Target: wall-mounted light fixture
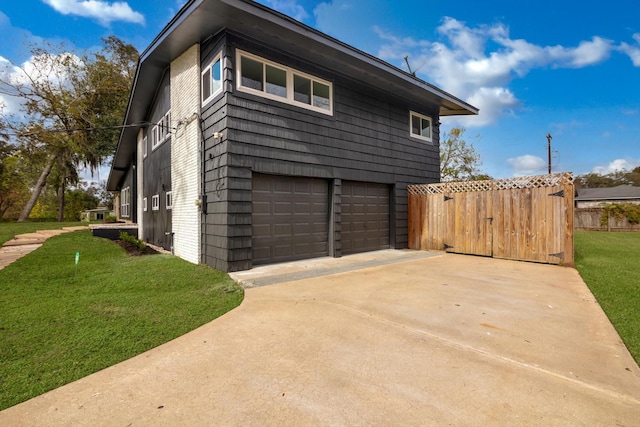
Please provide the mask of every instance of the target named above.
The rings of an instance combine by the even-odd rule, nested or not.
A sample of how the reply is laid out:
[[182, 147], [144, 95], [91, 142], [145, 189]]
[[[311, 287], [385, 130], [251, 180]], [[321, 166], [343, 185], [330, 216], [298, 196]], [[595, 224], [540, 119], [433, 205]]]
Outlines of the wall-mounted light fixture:
[[223, 136], [222, 132], [214, 132], [213, 136], [215, 140], [216, 139], [222, 139], [223, 137]]

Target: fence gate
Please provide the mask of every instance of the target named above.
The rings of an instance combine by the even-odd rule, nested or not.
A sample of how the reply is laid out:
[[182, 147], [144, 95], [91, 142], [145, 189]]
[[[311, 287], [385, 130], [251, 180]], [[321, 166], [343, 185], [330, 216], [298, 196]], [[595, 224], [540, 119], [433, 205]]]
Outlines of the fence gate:
[[519, 260], [568, 265], [573, 265], [573, 175], [568, 173], [495, 180], [445, 183], [409, 186], [409, 245], [410, 249], [435, 250]]

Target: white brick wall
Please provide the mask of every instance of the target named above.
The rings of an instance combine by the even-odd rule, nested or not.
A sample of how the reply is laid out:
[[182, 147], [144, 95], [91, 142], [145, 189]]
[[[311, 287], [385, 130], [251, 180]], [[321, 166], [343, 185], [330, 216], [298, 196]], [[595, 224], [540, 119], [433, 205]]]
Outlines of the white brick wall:
[[136, 156], [137, 160], [136, 172], [137, 176], [136, 202], [137, 210], [138, 238], [144, 241], [143, 212], [143, 178], [143, 149], [142, 145], [143, 137], [143, 131], [142, 129], [138, 131], [137, 142], [137, 152]]
[[171, 63], [171, 108], [172, 126], [176, 128], [172, 138], [171, 147], [171, 171], [173, 204], [172, 217], [172, 230], [174, 234], [174, 251], [177, 256], [193, 263], [198, 263], [200, 259], [200, 211], [197, 202], [199, 198], [200, 182], [200, 155], [199, 151], [200, 141], [199, 118], [195, 115], [199, 112], [200, 94], [200, 46], [196, 44]]

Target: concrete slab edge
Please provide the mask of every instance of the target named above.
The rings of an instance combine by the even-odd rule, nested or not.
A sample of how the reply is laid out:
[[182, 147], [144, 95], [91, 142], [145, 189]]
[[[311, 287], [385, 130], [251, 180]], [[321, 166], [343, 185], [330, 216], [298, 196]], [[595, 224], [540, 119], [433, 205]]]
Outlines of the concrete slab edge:
[[230, 275], [240, 286], [246, 289], [271, 285], [281, 283], [301, 280], [334, 274], [349, 272], [362, 269], [420, 259], [433, 257], [442, 255], [444, 253], [431, 251], [422, 251], [391, 258], [376, 259], [335, 266], [330, 266], [297, 271], [289, 273], [248, 279], [240, 279], [231, 272]]

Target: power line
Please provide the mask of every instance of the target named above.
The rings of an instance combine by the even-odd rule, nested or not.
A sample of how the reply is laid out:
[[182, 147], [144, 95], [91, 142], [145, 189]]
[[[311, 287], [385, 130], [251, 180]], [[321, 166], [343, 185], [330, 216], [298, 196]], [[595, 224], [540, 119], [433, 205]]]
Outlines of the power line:
[[[45, 133], [60, 133], [73, 132], [88, 131], [86, 132], [101, 130], [106, 130], [121, 129], [133, 127], [139, 127], [144, 126], [155, 125], [155, 123], [143, 122], [141, 123], [136, 123], [128, 125], [108, 126], [97, 127], [79, 128], [66, 129], [62, 128], [44, 129], [38, 131], [26, 132], [14, 133], [16, 132], [5, 132], [5, 135], [9, 136], [18, 137], [27, 137]], [[177, 128], [169, 128], [174, 132]]]

